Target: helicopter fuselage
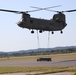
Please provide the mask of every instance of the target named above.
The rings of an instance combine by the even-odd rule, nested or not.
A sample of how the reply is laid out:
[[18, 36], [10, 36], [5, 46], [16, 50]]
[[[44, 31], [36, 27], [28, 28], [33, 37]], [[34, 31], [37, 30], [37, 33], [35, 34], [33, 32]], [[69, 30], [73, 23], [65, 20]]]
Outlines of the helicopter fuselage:
[[58, 31], [64, 29], [64, 27], [67, 25], [63, 22], [57, 22], [52, 19], [51, 20], [39, 19], [35, 18], [31, 18], [25, 21], [21, 21], [18, 23], [18, 27], [19, 26], [23, 28], [33, 29], [47, 31]]
[[[49, 20], [45, 19], [33, 18], [30, 17], [30, 15], [24, 15], [26, 16], [22, 19], [23, 20], [18, 22], [18, 26], [22, 27], [23, 28], [32, 29], [33, 31], [33, 29], [37, 30], [48, 31], [60, 31], [64, 29], [66, 25], [65, 21], [65, 17], [64, 16], [62, 17], [61, 15], [61, 19], [58, 15], [59, 14], [57, 14], [52, 17], [54, 18]], [[63, 19], [63, 17], [64, 17], [64, 18]]]

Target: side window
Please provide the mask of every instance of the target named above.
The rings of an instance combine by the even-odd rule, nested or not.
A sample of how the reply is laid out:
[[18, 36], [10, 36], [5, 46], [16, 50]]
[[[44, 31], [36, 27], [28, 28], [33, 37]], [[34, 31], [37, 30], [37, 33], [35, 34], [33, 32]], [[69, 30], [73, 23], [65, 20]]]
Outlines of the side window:
[[33, 23], [33, 20], [30, 20], [30, 23]]

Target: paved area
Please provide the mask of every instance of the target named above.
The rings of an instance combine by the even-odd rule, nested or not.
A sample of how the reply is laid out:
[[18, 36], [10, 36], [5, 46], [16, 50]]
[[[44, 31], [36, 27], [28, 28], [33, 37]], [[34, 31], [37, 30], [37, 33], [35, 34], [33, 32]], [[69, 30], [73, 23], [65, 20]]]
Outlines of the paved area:
[[6, 61], [1, 61], [0, 64], [0, 66], [56, 66], [69, 67], [76, 67], [76, 59], [58, 59], [60, 60], [55, 59], [54, 60], [47, 62], [48, 61], [43, 61], [39, 62], [41, 61], [37, 62], [36, 60], [26, 60], [28, 61], [23, 60], [19, 61], [21, 60], [16, 61], [18, 60], [11, 61], [8, 61], [4, 62]]

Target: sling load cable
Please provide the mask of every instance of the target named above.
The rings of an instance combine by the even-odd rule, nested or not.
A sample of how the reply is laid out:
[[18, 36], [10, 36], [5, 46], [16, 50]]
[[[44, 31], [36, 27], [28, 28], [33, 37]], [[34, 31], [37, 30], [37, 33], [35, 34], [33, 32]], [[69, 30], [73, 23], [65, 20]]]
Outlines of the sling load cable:
[[50, 45], [50, 30], [48, 33], [48, 42], [47, 46], [49, 49]]
[[38, 30], [37, 31], [37, 36], [38, 44], [38, 48], [40, 48], [40, 43], [39, 39]]

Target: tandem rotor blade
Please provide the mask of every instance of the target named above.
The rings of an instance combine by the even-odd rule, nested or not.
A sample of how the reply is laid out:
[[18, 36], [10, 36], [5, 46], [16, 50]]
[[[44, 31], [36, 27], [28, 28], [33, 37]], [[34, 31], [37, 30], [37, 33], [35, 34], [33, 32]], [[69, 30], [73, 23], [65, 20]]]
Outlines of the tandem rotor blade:
[[16, 11], [12, 10], [0, 9], [0, 11], [9, 12], [16, 13], [17, 14], [21, 14], [25, 13], [26, 14], [30, 12], [40, 11], [38, 10], [40, 9], [28, 11]]
[[73, 10], [61, 11], [64, 12], [75, 12], [76, 10], [75, 8], [74, 10]]
[[0, 9], [0, 11], [9, 12], [20, 14], [25, 13], [21, 11], [20, 11], [8, 10], [4, 9]]
[[42, 10], [44, 9], [39, 9], [27, 11], [16, 11], [12, 10], [0, 9], [0, 11], [9, 12], [19, 14], [24, 14], [22, 13], [28, 14], [26, 13], [33, 12]]
[[76, 10], [76, 9], [72, 10], [60, 11], [58, 11], [46, 9], [47, 11], [58, 12], [59, 13], [60, 12], [64, 13], [65, 12], [75, 12]]
[[59, 5], [55, 6], [44, 8], [36, 7], [32, 6], [30, 7], [35, 8], [39, 10], [46, 10], [51, 8], [60, 7], [62, 5]]

